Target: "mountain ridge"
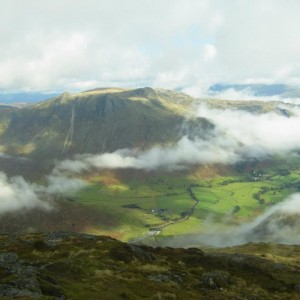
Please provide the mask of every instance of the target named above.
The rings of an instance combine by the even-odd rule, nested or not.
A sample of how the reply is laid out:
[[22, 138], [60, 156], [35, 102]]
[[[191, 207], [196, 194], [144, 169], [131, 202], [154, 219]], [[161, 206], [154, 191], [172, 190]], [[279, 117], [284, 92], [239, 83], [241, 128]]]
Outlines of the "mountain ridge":
[[228, 109], [245, 111], [254, 114], [261, 114], [273, 111], [289, 118], [291, 105], [285, 104], [283, 109], [280, 102], [249, 101], [228, 101], [212, 99], [196, 99], [176, 91], [146, 87], [135, 89], [111, 88], [100, 88], [73, 94], [66, 92], [56, 97], [24, 107], [0, 107], [0, 151], [4, 154], [25, 159], [20, 166], [18, 162], [0, 160], [0, 167], [9, 174], [26, 174], [28, 170], [35, 169], [44, 174], [52, 170], [57, 160], [62, 160], [71, 158], [78, 154], [99, 154], [107, 152], [113, 152], [123, 148], [146, 150], [154, 146], [162, 146], [174, 145], [184, 136], [193, 139], [199, 137], [205, 140], [205, 136], [213, 130], [214, 124], [205, 117], [197, 117], [195, 113], [200, 104], [206, 104], [209, 108], [221, 110]]
[[[53, 165], [54, 160], [67, 158], [77, 154], [111, 152], [123, 148], [135, 148], [146, 149], [157, 144], [168, 144], [177, 142], [181, 138], [180, 128], [185, 119], [185, 115], [192, 102], [192, 98], [183, 94], [164, 90], [154, 90], [150, 88], [120, 91], [111, 93], [111, 90], [89, 91], [76, 94], [64, 93], [59, 96], [37, 104], [21, 108], [1, 109], [0, 114], [0, 146], [1, 152], [34, 160], [38, 160], [42, 165], [46, 159], [45, 165]], [[203, 119], [203, 127], [206, 124]]]

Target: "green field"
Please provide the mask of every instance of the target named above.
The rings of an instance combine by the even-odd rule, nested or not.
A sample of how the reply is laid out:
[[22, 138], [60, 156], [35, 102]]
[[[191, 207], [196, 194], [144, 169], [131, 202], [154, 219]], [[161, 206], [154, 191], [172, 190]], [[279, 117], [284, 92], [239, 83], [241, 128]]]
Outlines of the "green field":
[[[74, 199], [79, 203], [90, 206], [107, 214], [117, 224], [114, 228], [103, 226], [104, 227], [89, 229], [95, 233], [116, 233], [116, 236], [123, 240], [147, 237], [151, 228], [160, 229], [159, 237], [181, 234], [188, 234], [203, 231], [210, 222], [224, 224], [238, 224], [252, 220], [271, 206], [283, 200], [289, 195], [300, 190], [300, 169], [294, 165], [288, 169], [284, 165], [258, 170], [252, 170], [233, 176], [216, 176], [212, 178], [202, 179], [185, 172], [173, 174], [169, 173], [151, 174], [140, 176], [120, 178], [114, 173], [95, 175], [89, 178], [89, 185], [74, 195]], [[194, 199], [198, 200], [197, 204]]]

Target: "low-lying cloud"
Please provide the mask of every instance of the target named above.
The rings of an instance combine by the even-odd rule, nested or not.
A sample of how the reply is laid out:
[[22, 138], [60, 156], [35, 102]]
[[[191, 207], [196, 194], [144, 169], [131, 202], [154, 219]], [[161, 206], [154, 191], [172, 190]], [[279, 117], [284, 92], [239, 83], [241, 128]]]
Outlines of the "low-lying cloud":
[[[248, 225], [243, 226], [239, 235], [244, 236], [248, 240], [255, 242], [269, 241], [275, 243], [300, 244], [300, 194], [296, 193], [287, 198], [286, 200], [274, 206], [268, 210], [261, 216]], [[245, 234], [242, 232], [245, 231]]]
[[273, 206], [260, 216], [251, 222], [249, 223], [234, 227], [225, 227], [208, 222], [204, 233], [202, 234], [178, 237], [171, 240], [166, 240], [166, 245], [174, 247], [180, 247], [201, 246], [226, 247], [245, 244], [251, 242], [265, 242], [300, 245], [300, 194], [298, 193], [292, 195], [282, 202]]
[[195, 240], [197, 243], [220, 247], [244, 244], [250, 242], [265, 242], [289, 244], [300, 244], [300, 194], [296, 193], [287, 198], [285, 201], [275, 205], [269, 209], [263, 214], [250, 223], [234, 228], [228, 229], [223, 232], [220, 229], [216, 230], [216, 228], [210, 232], [203, 235], [199, 235]]
[[[292, 104], [299, 105], [300, 103], [299, 93], [298, 90], [280, 94], [267, 95], [261, 94], [253, 89], [252, 90], [251, 86], [240, 89], [234, 88], [229, 88], [224, 90], [218, 91], [213, 91], [209, 89], [209, 87], [204, 88], [201, 86], [193, 86], [182, 89], [181, 91], [193, 97], [201, 99], [215, 99], [237, 101], [250, 101], [273, 102], [281, 102], [287, 104]], [[268, 86], [268, 81], [265, 85]]]
[[230, 109], [211, 109], [201, 105], [198, 111], [198, 116], [206, 118], [216, 125], [215, 133], [211, 141], [214, 145], [220, 145], [225, 140], [227, 141], [229, 148], [243, 156], [255, 158], [260, 158], [261, 155], [283, 154], [300, 148], [300, 132], [298, 129], [300, 125], [300, 111], [299, 107], [289, 107], [279, 104], [273, 111], [259, 113], [255, 112], [255, 104], [249, 104], [249, 109], [254, 109], [254, 112], [244, 110]]
[[38, 208], [49, 211], [53, 208], [51, 203], [47, 200], [51, 194], [64, 193], [82, 188], [85, 184], [85, 182], [79, 179], [68, 177], [62, 174], [56, 173], [47, 176], [47, 185], [42, 185], [32, 184], [28, 182], [22, 177], [18, 176], [9, 178], [2, 172], [0, 172], [0, 214], [20, 210], [29, 210], [34, 208]]
[[[263, 159], [273, 155], [285, 155], [297, 151], [300, 147], [300, 109], [296, 106], [286, 106], [283, 104], [279, 104], [268, 111], [247, 111], [247, 108], [241, 109], [232, 108], [220, 109], [212, 108], [202, 103], [196, 110], [196, 117], [205, 118], [214, 125], [214, 128], [204, 135], [201, 132], [193, 138], [184, 136], [174, 145], [164, 147], [162, 146], [156, 146], [143, 152], [138, 149], [121, 149], [114, 152], [94, 155], [88, 154], [76, 156], [74, 160], [66, 160], [59, 163], [56, 168], [57, 170], [78, 173], [90, 170], [94, 168], [99, 169], [107, 169], [130, 168], [146, 170], [153, 170], [161, 168], [168, 170], [180, 169], [195, 164], [212, 164], [217, 163], [230, 164], [234, 164], [240, 161], [256, 159]], [[249, 104], [249, 109], [256, 109], [254, 104]]]
[[157, 146], [143, 152], [136, 149], [124, 149], [118, 150], [112, 153], [107, 153], [96, 155], [81, 155], [76, 157], [76, 160], [67, 160], [63, 161], [57, 165], [57, 170], [68, 171], [78, 173], [96, 168], [99, 169], [120, 169], [129, 168], [145, 170], [153, 170], [161, 168], [172, 170], [184, 168], [185, 166], [200, 163], [223, 163], [229, 161], [237, 161], [238, 157], [235, 153], [226, 148], [226, 141], [220, 145], [214, 145], [208, 141], [200, 140], [191, 140], [185, 136], [174, 146], [168, 147]]
[[[241, 106], [215, 108], [205, 102], [199, 105], [194, 111], [194, 117], [204, 118], [214, 125], [206, 132], [193, 133], [192, 138], [185, 134], [176, 144], [169, 146], [156, 146], [144, 151], [137, 149], [120, 149], [111, 153], [77, 155], [74, 159], [65, 160], [58, 163], [52, 173], [46, 177], [46, 185], [29, 184], [21, 177], [8, 178], [2, 172], [0, 178], [0, 196], [2, 200], [0, 204], [0, 212], [5, 212], [17, 209], [37, 207], [47, 208], [47, 204], [41, 200], [43, 194], [48, 194], [62, 193], [80, 188], [86, 185], [84, 181], [75, 177], [80, 173], [93, 170], [126, 168], [130, 168], [149, 171], [158, 169], [171, 170], [181, 169], [196, 164], [212, 164], [216, 163], [233, 164], [241, 161], [267, 158], [273, 155], [285, 155], [296, 154], [300, 147], [300, 110], [298, 106], [287, 105], [280, 103], [270, 103], [270, 107], [264, 105], [264, 110], [255, 111], [256, 104], [250, 103], [249, 107]], [[199, 125], [199, 131], [203, 130]]]
[[45, 202], [40, 200], [32, 185], [26, 182], [23, 177], [18, 177], [8, 178], [4, 173], [0, 173], [0, 212], [3, 213], [20, 209], [31, 209], [35, 207], [39, 207], [45, 209], [50, 209], [50, 205]]

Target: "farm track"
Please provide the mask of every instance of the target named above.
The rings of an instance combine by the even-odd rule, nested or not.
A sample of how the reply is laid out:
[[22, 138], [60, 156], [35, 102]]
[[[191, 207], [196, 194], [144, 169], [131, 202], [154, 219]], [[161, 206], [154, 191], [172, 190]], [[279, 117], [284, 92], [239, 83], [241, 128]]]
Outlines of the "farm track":
[[[198, 205], [200, 201], [195, 195], [192, 191], [192, 187], [191, 186], [187, 188], [187, 191], [189, 191], [190, 196], [194, 202], [193, 206], [191, 207], [190, 211], [186, 216], [176, 220], [173, 220], [155, 227], [155, 231], [156, 230], [161, 233], [163, 229], [164, 229], [169, 226], [183, 222], [189, 220], [189, 219], [193, 214], [197, 205]], [[153, 231], [153, 228], [152, 229]]]

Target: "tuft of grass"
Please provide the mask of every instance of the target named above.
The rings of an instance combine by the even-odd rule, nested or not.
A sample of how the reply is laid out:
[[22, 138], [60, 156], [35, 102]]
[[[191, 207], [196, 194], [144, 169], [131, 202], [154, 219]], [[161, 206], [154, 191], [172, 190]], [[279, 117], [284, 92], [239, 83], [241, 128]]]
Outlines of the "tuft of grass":
[[169, 270], [169, 267], [161, 265], [153, 264], [143, 264], [145, 265], [137, 266], [137, 267], [139, 270], [147, 272], [165, 272]]
[[114, 276], [114, 272], [112, 270], [108, 269], [103, 269], [105, 270], [96, 270], [95, 272], [95, 276], [101, 278], [113, 277]]

